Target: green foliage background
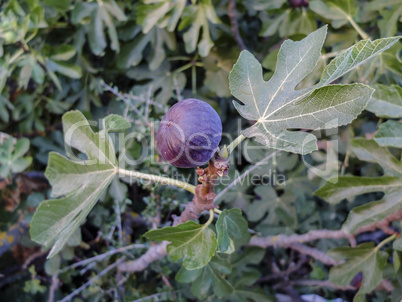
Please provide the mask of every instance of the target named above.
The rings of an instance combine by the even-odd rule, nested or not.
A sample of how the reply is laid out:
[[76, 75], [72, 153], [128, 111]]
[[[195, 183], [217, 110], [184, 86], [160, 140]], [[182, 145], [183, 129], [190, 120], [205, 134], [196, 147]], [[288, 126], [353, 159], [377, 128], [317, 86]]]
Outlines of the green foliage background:
[[[240, 53], [242, 45], [233, 32], [228, 1], [197, 0], [90, 1], [48, 0], [2, 1], [0, 13], [0, 174], [1, 178], [0, 231], [0, 295], [4, 301], [45, 301], [51, 292], [52, 276], [58, 273], [59, 285], [54, 299], [62, 299], [117, 260], [114, 255], [87, 267], [64, 269], [78, 261], [135, 243], [145, 246], [124, 252], [127, 259], [141, 257], [150, 243], [140, 236], [152, 228], [170, 225], [171, 214], [179, 214], [191, 195], [174, 188], [137, 183], [131, 184], [115, 179], [76, 234], [68, 240], [60, 255], [49, 260], [26, 232], [34, 211], [41, 201], [50, 197], [50, 189], [43, 177], [50, 150], [65, 154], [60, 118], [67, 110], [78, 109], [90, 120], [98, 120], [111, 113], [123, 115], [131, 122], [134, 136], [124, 152], [133, 158], [139, 158], [142, 138], [151, 138], [153, 126], [176, 100], [194, 96], [210, 103], [220, 114], [225, 131], [236, 137], [239, 130], [249, 126], [247, 121], [241, 119], [232, 104], [228, 76]], [[363, 183], [367, 177], [377, 177], [381, 186], [395, 182], [400, 184], [401, 135], [402, 96], [401, 42], [339, 79], [338, 84], [363, 83], [377, 89], [366, 111], [350, 125], [329, 136], [321, 136], [320, 141], [335, 139], [340, 143], [305, 156], [305, 161], [319, 168], [329, 153], [339, 154], [331, 163], [327, 177], [336, 175], [338, 167], [343, 165], [344, 187], [336, 187], [342, 194], [337, 196], [328, 184], [312, 195], [326, 181], [309, 172], [299, 155], [282, 152], [267, 164], [252, 171], [258, 177], [270, 169], [287, 177], [286, 185], [280, 186], [271, 178], [272, 186], [239, 184], [225, 194], [218, 202], [221, 208], [241, 208], [249, 223], [249, 227], [264, 236], [283, 234], [302, 234], [312, 230], [341, 228], [344, 222], [353, 230], [362, 222], [361, 214], [372, 211], [370, 202], [382, 199], [396, 207], [379, 208], [377, 219], [400, 209], [402, 191], [374, 188], [375, 182]], [[188, 271], [166, 258], [150, 265], [145, 271], [133, 274], [110, 273], [93, 283], [77, 296], [78, 301], [134, 300], [153, 295], [150, 300], [271, 301], [277, 293], [288, 294], [291, 281], [307, 279], [320, 280], [349, 280], [356, 272], [329, 273], [329, 267], [314, 260], [303, 262], [298, 270], [287, 276], [268, 278], [303, 260], [303, 256], [284, 248], [262, 250], [249, 247], [222, 260], [216, 255], [205, 268]], [[373, 40], [401, 34], [402, 3], [392, 0], [356, 1], [312, 0], [308, 7], [294, 8], [285, 0], [263, 1], [236, 1], [236, 16], [239, 34], [246, 48], [262, 63], [266, 81], [274, 73], [279, 46], [286, 39], [299, 40], [323, 25], [329, 25], [324, 51], [316, 68], [297, 88], [315, 85], [329, 60], [367, 35]], [[400, 247], [393, 252], [393, 261], [386, 262], [384, 252], [373, 254], [369, 243], [357, 246], [394, 286], [392, 294], [376, 289], [369, 297], [369, 301], [400, 301], [402, 294], [402, 271], [396, 263], [401, 256]], [[235, 178], [235, 171], [242, 172], [269, 154], [271, 150], [250, 152], [251, 159], [240, 149], [236, 150], [227, 183]], [[312, 246], [325, 252], [333, 248], [332, 254], [353, 262], [354, 253], [346, 248], [346, 240], [315, 240]], [[339, 291], [325, 287], [295, 286], [291, 293], [316, 293], [328, 299], [338, 297], [351, 302], [355, 292]], [[147, 160], [136, 170], [156, 174], [169, 174], [179, 172], [195, 181], [194, 171], [179, 170]], [[358, 237], [358, 243], [371, 241], [377, 244], [387, 237], [382, 231], [377, 231]], [[373, 188], [361, 191], [348, 188], [352, 180]], [[392, 226], [400, 231], [400, 221]]]

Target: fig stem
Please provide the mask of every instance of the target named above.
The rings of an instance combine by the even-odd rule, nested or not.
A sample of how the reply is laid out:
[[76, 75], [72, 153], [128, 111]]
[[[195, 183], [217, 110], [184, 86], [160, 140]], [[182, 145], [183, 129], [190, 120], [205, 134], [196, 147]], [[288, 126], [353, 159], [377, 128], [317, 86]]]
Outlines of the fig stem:
[[177, 187], [182, 188], [188, 191], [193, 194], [195, 194], [195, 186], [185, 182], [170, 178], [161, 176], [159, 176], [152, 174], [142, 173], [137, 171], [131, 170], [127, 170], [119, 168], [117, 168], [117, 173], [128, 176], [138, 178], [150, 180], [154, 182], [163, 184], [164, 185], [173, 185]]
[[[229, 156], [235, 148], [246, 138], [244, 135], [240, 134], [233, 142], [226, 147], [228, 154]], [[219, 156], [223, 157], [224, 158], [228, 157], [223, 155], [225, 155], [224, 149], [226, 148], [224, 148], [220, 151], [219, 152]]]
[[215, 208], [213, 211], [217, 214], [218, 214], [218, 215], [222, 213], [222, 211]]

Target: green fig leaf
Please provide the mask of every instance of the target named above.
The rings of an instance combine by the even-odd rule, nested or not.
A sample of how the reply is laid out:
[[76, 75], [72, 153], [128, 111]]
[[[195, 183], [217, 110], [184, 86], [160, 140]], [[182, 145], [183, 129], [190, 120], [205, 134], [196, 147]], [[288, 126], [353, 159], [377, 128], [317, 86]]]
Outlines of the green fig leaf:
[[116, 174], [117, 161], [113, 149], [105, 132], [94, 133], [85, 117], [78, 111], [71, 111], [63, 115], [64, 139], [67, 146], [77, 149], [87, 156], [87, 160], [80, 160], [76, 158], [71, 150], [66, 150], [72, 160], [54, 152], [50, 152], [49, 161], [45, 174], [52, 187], [52, 196], [58, 199], [46, 200], [41, 203], [32, 219], [30, 231], [31, 239], [47, 247], [53, 246], [47, 258], [52, 257], [60, 251], [69, 238], [80, 225], [111, 182]]
[[202, 268], [208, 263], [215, 254], [217, 246], [217, 241], [216, 236], [213, 230], [207, 226], [198, 224], [193, 221], [188, 221], [173, 227], [165, 227], [161, 229], [151, 230], [143, 235], [150, 240], [162, 241], [164, 240], [172, 242], [167, 247], [167, 251], [170, 257], [175, 261], [183, 258], [183, 265], [186, 269], [191, 270]]

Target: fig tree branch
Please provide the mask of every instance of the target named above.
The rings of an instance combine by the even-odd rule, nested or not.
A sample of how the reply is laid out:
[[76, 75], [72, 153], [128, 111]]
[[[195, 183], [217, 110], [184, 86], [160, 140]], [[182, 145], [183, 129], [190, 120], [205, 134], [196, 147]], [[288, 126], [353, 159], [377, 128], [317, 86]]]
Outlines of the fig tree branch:
[[397, 221], [402, 219], [402, 210], [400, 210], [388, 216], [379, 222], [373, 223], [369, 225], [359, 228], [355, 233], [351, 234], [347, 233], [344, 229], [338, 230], [314, 230], [309, 232], [305, 234], [283, 235], [272, 236], [264, 237], [254, 237], [250, 239], [249, 245], [254, 246], [259, 246], [264, 248], [274, 246], [272, 247], [281, 246], [288, 246], [296, 243], [300, 243], [309, 242], [321, 239], [347, 239], [351, 236], [355, 236], [362, 233], [376, 230], [377, 229], [382, 229], [387, 226], [393, 221]]
[[61, 302], [65, 302], [69, 301], [75, 296], [81, 292], [86, 288], [105, 275], [110, 271], [115, 268], [122, 262], [126, 259], [125, 258], [123, 255], [123, 257], [112, 264], [110, 265], [98, 274], [96, 276], [85, 283], [80, 287], [70, 294], [61, 300], [59, 301]]
[[229, 0], [228, 3], [228, 14], [230, 19], [232, 35], [233, 34], [234, 36], [238, 46], [241, 50], [245, 50], [246, 48], [244, 43], [241, 37], [239, 32], [237, 19], [236, 14], [235, 0]]
[[[288, 236], [284, 235], [261, 237], [255, 237], [251, 238], [249, 245], [255, 246], [259, 246], [264, 248], [272, 246], [279, 247], [286, 247], [293, 248], [292, 245], [297, 243], [308, 242], [321, 239], [347, 239], [351, 236], [355, 236], [362, 233], [373, 231], [377, 229], [382, 229], [384, 225], [388, 225], [394, 221], [402, 220], [402, 210], [399, 210], [380, 221], [360, 228], [353, 234], [349, 234], [342, 230], [319, 230], [311, 231], [305, 234], [297, 234]], [[149, 264], [162, 258], [167, 255], [166, 250], [167, 242], [163, 242], [159, 244], [151, 246], [146, 253], [136, 260], [124, 263], [119, 266], [119, 270], [134, 272], [144, 270]], [[304, 249], [299, 249], [300, 253]]]
[[314, 248], [304, 245], [300, 243], [293, 243], [293, 244], [286, 246], [297, 251], [301, 254], [310, 256], [311, 257], [327, 265], [335, 265], [339, 264], [339, 262], [335, 260], [326, 254], [326, 253]]
[[106, 90], [111, 92], [125, 103], [141, 118], [146, 125], [149, 125], [149, 123], [147, 119], [144, 116], [135, 106], [131, 104], [129, 100], [125, 97], [118, 91], [105, 83], [103, 85]]
[[290, 281], [286, 281], [282, 283], [275, 285], [276, 288], [281, 288], [279, 287], [291, 285], [293, 286], [297, 285], [302, 286], [316, 286], [322, 288], [322, 287], [326, 287], [333, 288], [333, 289], [345, 291], [346, 290], [356, 290], [356, 288], [350, 285], [346, 286], [340, 286], [332, 283], [328, 281], [314, 280], [294, 280]]

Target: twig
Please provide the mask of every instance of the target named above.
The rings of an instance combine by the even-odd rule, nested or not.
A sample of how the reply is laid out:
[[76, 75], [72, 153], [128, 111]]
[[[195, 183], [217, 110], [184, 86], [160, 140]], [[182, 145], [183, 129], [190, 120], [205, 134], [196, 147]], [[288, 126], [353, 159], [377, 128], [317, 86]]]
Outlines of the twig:
[[[174, 294], [179, 292], [182, 290], [174, 290], [176, 291], [166, 292], [156, 293], [146, 297], [144, 297], [130, 302], [140, 302], [150, 300], [157, 297], [162, 295], [165, 294]], [[157, 300], [153, 300], [151, 301], [155, 301]]]
[[58, 273], [62, 273], [80, 266], [83, 266], [89, 264], [93, 262], [101, 261], [110, 256], [115, 254], [124, 252], [131, 249], [138, 248], [145, 248], [146, 246], [147, 245], [139, 244], [133, 244], [131, 245], [111, 250], [105, 253], [77, 262], [60, 270], [61, 271]]
[[146, 119], [148, 123], [149, 121], [148, 122], [149, 111], [149, 105], [150, 105], [152, 89], [153, 85], [151, 84], [148, 89], [147, 94], [145, 108], [145, 119]]
[[283, 235], [272, 236], [264, 237], [254, 237], [250, 239], [249, 245], [254, 246], [259, 246], [265, 248], [271, 246], [288, 246], [293, 244], [313, 241], [321, 239], [347, 239], [351, 237], [351, 235], [357, 235], [366, 232], [373, 231], [377, 229], [382, 229], [386, 226], [388, 226], [390, 222], [402, 219], [402, 210], [399, 210], [380, 221], [360, 228], [353, 234], [348, 234], [344, 229], [338, 230], [314, 230], [309, 232], [305, 234]]
[[348, 163], [350, 155], [350, 149], [348, 149], [346, 153], [345, 158], [342, 164], [340, 175], [343, 176], [345, 174], [345, 170], [348, 165]]
[[321, 59], [325, 60], [329, 58], [332, 58], [338, 55], [339, 53], [339, 51], [334, 51], [336, 52], [332, 52], [326, 53], [322, 55], [321, 54]]
[[32, 262], [32, 261], [45, 255], [48, 254], [48, 251], [39, 251], [29, 256], [24, 262], [22, 266], [23, 271], [24, 270], [27, 269]]
[[[307, 249], [301, 249], [293, 244], [323, 239], [349, 239], [352, 235], [342, 230], [314, 230], [316, 231], [311, 231], [305, 234], [285, 235], [262, 237], [252, 237], [249, 243], [250, 246], [258, 246], [265, 248], [270, 246], [295, 247], [299, 248], [299, 251], [307, 251]], [[164, 242], [150, 247], [147, 252], [138, 259], [124, 263], [119, 266], [119, 270], [132, 272], [141, 271], [148, 267], [149, 264], [162, 258], [167, 255], [166, 248], [168, 242], [164, 241]], [[357, 235], [362, 233], [376, 230], [382, 225], [391, 223], [390, 222], [402, 219], [402, 210], [400, 210], [383, 219], [382, 221], [359, 228], [353, 235]]]
[[310, 256], [315, 259], [318, 260], [323, 263], [329, 265], [335, 265], [339, 264], [339, 262], [335, 260], [326, 254], [326, 253], [314, 248], [310, 247], [307, 246], [300, 243], [295, 243], [288, 246], [290, 248], [298, 251], [299, 253]]
[[115, 200], [116, 208], [116, 222], [118, 230], [119, 245], [121, 246], [122, 244], [122, 231], [121, 214], [119, 202], [118, 200]]
[[230, 184], [218, 194], [215, 197], [215, 202], [224, 196], [224, 194], [238, 183], [249, 174], [257, 168], [264, 162], [271, 158], [280, 152], [281, 151], [277, 150], [266, 157], [260, 161], [251, 168], [246, 171], [238, 177]]
[[389, 280], [385, 279], [383, 279], [379, 285], [378, 285], [376, 289], [380, 290], [384, 290], [390, 293], [392, 293], [392, 292], [394, 288], [392, 284]]
[[338, 290], [356, 290], [356, 288], [352, 286], [348, 285], [349, 286], [340, 286], [332, 283], [328, 281], [314, 280], [295, 280], [293, 281], [289, 281], [281, 283], [275, 286], [276, 287], [280, 287], [286, 285], [291, 285], [308, 286], [327, 287], [332, 288]]
[[[289, 263], [288, 268], [285, 270], [279, 271], [275, 273], [272, 273], [259, 279], [256, 283], [261, 283], [269, 281], [276, 279], [283, 279], [288, 278], [290, 274], [297, 271], [307, 262], [308, 258], [306, 255], [301, 255], [300, 259], [295, 263], [290, 260]], [[291, 255], [293, 254], [292, 252]]]
[[245, 50], [246, 48], [244, 43], [241, 37], [239, 32], [237, 19], [236, 17], [236, 13], [235, 0], [229, 0], [228, 3], [228, 14], [230, 19], [232, 35], [233, 34], [234, 36], [238, 46], [241, 50]]
[[115, 268], [126, 259], [125, 258], [123, 255], [123, 257], [114, 263], [110, 265], [93, 278], [88, 281], [80, 287], [67, 296], [61, 300], [59, 301], [61, 302], [65, 302], [69, 301], [75, 296], [85, 289], [85, 288], [89, 286], [99, 279], [101, 277], [105, 275], [110, 271]]
[[149, 264], [153, 262], [162, 258], [167, 255], [166, 246], [167, 246], [169, 242], [165, 241], [162, 242], [154, 245], [153, 245], [149, 248], [145, 254], [144, 254], [139, 258], [135, 260], [129, 261], [121, 264], [118, 268], [121, 271], [127, 271], [132, 272], [141, 271], [147, 268]]
[[55, 292], [57, 289], [59, 285], [58, 273], [57, 275], [57, 273], [53, 275], [51, 281], [51, 285], [49, 289], [48, 302], [54, 302], [55, 300]]
[[182, 100], [182, 98], [179, 85], [177, 79], [177, 74], [174, 74], [173, 77], [173, 81], [176, 92], [177, 100], [180, 101]]
[[118, 91], [105, 83], [102, 85], [106, 88], [105, 89], [111, 92], [129, 106], [148, 126], [149, 124], [149, 123], [142, 113], [133, 105], [129, 102], [129, 100]]

